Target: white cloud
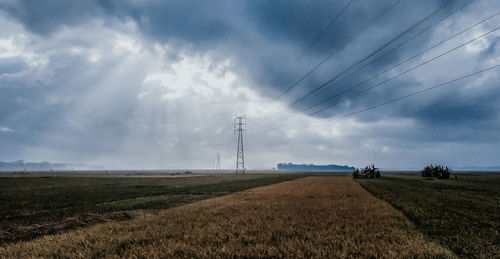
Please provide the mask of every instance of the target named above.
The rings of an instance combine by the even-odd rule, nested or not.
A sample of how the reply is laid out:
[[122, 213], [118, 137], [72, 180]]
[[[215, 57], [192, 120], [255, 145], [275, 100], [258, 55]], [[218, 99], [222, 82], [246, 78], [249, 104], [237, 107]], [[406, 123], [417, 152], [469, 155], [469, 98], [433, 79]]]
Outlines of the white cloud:
[[116, 34], [114, 38], [114, 50], [117, 55], [126, 54], [136, 54], [140, 53], [141, 49], [142, 49], [140, 44], [131, 37], [121, 34]]
[[0, 133], [14, 132], [15, 131], [7, 127], [0, 127]]
[[19, 57], [23, 58], [28, 65], [34, 67], [48, 64], [48, 58], [34, 51], [27, 46], [27, 39], [26, 35], [22, 34], [16, 34], [18, 35], [11, 36], [7, 38], [0, 38], [0, 58]]

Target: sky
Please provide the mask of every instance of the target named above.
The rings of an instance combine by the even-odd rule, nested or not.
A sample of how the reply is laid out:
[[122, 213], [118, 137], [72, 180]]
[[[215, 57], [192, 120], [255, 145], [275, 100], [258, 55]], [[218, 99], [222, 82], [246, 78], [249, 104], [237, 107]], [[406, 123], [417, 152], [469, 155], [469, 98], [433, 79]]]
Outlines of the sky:
[[46, 161], [64, 163], [81, 163], [119, 169], [214, 168], [216, 154], [221, 153], [221, 167], [230, 169], [235, 167], [237, 136], [232, 129], [235, 115], [246, 115], [246, 131], [244, 135], [245, 164], [247, 168], [260, 169], [271, 168], [282, 162], [349, 165], [360, 167], [373, 163], [382, 168], [420, 168], [432, 162], [455, 167], [500, 165], [500, 67], [500, 29], [500, 2], [496, 0], [379, 0], [326, 0], [310, 1], [294, 0], [214, 1], [106, 0], [63, 1], [0, 0], [0, 161]]

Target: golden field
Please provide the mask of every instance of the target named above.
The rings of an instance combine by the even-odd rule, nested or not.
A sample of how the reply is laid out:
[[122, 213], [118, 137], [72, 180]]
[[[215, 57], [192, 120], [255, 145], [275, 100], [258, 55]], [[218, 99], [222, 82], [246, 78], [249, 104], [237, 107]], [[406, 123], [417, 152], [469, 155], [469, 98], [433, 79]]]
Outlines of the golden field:
[[18, 258], [23, 257], [66, 257], [79, 258], [102, 257], [110, 258], [137, 257], [145, 258], [172, 257], [317, 257], [350, 257], [354, 258], [367, 257], [399, 258], [404, 257], [454, 257], [453, 253], [439, 245], [426, 240], [404, 216], [385, 202], [374, 197], [349, 177], [322, 177], [316, 176], [260, 187], [226, 196], [204, 200], [180, 207], [164, 210], [155, 215], [149, 215], [126, 221], [105, 223], [61, 234], [46, 236], [27, 242], [14, 243], [0, 248], [0, 257]]

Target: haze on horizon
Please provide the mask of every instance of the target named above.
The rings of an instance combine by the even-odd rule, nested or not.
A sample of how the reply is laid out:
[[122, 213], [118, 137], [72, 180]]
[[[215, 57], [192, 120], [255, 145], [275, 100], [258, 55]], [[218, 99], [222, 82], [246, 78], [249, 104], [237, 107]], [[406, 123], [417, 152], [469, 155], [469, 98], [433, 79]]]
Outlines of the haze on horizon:
[[[281, 162], [351, 165], [360, 167], [372, 163], [385, 168], [419, 168], [429, 163], [438, 163], [456, 167], [498, 165], [500, 150], [500, 104], [499, 69], [495, 68], [417, 95], [348, 117], [343, 116], [500, 64], [500, 32], [495, 30], [500, 24], [500, 14], [364, 84], [359, 90], [375, 85], [486, 33], [492, 32], [369, 91], [316, 114], [304, 110], [421, 52], [500, 11], [500, 2], [495, 0], [391, 1], [348, 0], [336, 1], [169, 1], [147, 0], [110, 1], [51, 1], [0, 0], [0, 161], [24, 160], [99, 165], [111, 168], [211, 168], [216, 153], [222, 153], [222, 168], [234, 168], [237, 143], [232, 124], [235, 114], [247, 115], [247, 131], [244, 136], [246, 168], [270, 168]], [[339, 79], [338, 83], [294, 104], [298, 99], [375, 51], [442, 6], [441, 10]], [[387, 5], [388, 9], [349, 42], [345, 41]], [[290, 87], [334, 50], [334, 55], [287, 92]], [[354, 89], [329, 102], [334, 103], [358, 92]], [[387, 52], [409, 39], [401, 48]], [[386, 52], [382, 58], [366, 65]]]

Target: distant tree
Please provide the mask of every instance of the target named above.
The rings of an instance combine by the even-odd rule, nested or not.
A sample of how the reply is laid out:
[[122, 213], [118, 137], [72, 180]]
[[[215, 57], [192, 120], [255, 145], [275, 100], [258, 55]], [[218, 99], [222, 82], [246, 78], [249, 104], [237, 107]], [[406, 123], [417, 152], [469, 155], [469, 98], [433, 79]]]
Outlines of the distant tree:
[[421, 170], [421, 176], [424, 177], [436, 177], [439, 179], [447, 179], [450, 177], [451, 173], [451, 168], [450, 170], [447, 166], [445, 167], [441, 166], [443, 165], [437, 165], [435, 166], [431, 164], [426, 166], [425, 166], [423, 170]]
[[355, 169], [353, 173], [353, 178], [379, 178], [381, 177], [381, 173], [379, 169], [374, 166], [374, 164], [370, 165], [372, 166], [366, 166], [361, 172], [359, 169]]
[[360, 178], [360, 173], [359, 169], [355, 169], [353, 172], [353, 178]]

